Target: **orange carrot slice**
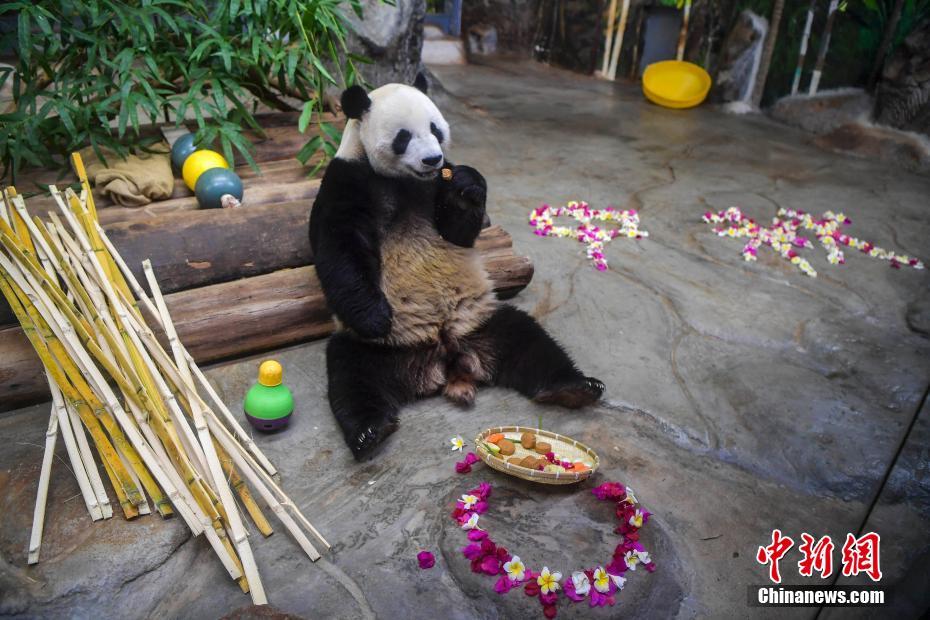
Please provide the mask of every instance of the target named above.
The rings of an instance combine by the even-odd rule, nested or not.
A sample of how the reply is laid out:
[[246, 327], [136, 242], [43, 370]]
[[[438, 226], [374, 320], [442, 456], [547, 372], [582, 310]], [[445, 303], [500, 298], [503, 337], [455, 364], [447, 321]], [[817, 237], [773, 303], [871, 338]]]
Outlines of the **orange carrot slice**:
[[496, 433], [488, 436], [486, 440], [490, 443], [495, 443], [495, 444], [501, 440], [502, 439], [504, 439], [504, 435], [501, 433]]

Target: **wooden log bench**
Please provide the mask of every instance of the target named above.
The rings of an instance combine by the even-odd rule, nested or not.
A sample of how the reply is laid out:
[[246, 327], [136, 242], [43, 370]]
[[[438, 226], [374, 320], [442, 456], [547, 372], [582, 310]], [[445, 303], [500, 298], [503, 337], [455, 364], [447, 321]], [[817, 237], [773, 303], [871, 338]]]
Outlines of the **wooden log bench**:
[[[295, 262], [306, 261], [302, 266], [166, 294], [166, 301], [180, 337], [196, 360], [202, 363], [232, 358], [325, 337], [333, 331], [334, 325], [313, 266], [305, 264], [311, 260], [306, 224], [291, 206], [284, 209], [294, 211], [292, 225], [299, 233], [303, 247], [298, 244], [296, 231], [286, 247]], [[47, 399], [47, 387], [41, 364], [18, 325], [0, 329], [0, 412]], [[199, 277], [198, 267], [186, 264], [186, 246], [173, 247], [174, 241], [161, 232], [153, 233], [148, 228], [132, 230], [138, 223], [123, 223], [117, 228], [126, 233], [122, 238], [113, 228], [113, 241], [129, 264], [138, 267], [142, 259], [152, 257], [160, 281], [172, 287]], [[529, 259], [514, 254], [510, 235], [497, 225], [482, 230], [476, 244], [483, 257], [495, 290], [500, 298], [509, 298], [527, 286], [533, 276], [533, 266]], [[213, 244], [221, 250], [225, 241], [222, 228], [210, 230], [193, 216], [208, 212], [197, 212], [184, 216], [193, 221], [181, 230], [198, 236], [204, 246]], [[202, 267], [224, 273], [237, 273], [242, 257], [232, 258], [227, 244], [225, 254], [217, 250], [216, 266]], [[249, 260], [265, 260], [262, 249], [245, 246], [242, 254]], [[276, 244], [291, 237], [282, 225], [270, 226]], [[234, 219], [247, 223], [252, 218], [244, 208]]]

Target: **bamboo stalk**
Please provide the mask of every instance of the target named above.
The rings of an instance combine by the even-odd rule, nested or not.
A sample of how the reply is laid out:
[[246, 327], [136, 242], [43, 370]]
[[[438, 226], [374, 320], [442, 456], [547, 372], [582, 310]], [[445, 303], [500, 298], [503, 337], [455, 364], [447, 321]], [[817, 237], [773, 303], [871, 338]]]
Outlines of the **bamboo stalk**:
[[[101, 510], [103, 519], [113, 518], [113, 510], [95, 462], [81, 422], [77, 412], [65, 405], [62, 400], [62, 407], [64, 407], [74, 435], [80, 459], [83, 464], [90, 484]], [[56, 386], [52, 391], [54, 399], [57, 388]]]
[[601, 74], [603, 77], [607, 77], [609, 73], [609, 60], [611, 56], [611, 47], [613, 40], [613, 29], [616, 16], [617, 0], [610, 0], [606, 30], [603, 59]]
[[[96, 493], [73, 433], [73, 423], [66, 408], [64, 397], [51, 376], [46, 373], [49, 382], [54, 411], [58, 422], [58, 432], [62, 436], [71, 465], [86, 506], [93, 521], [111, 518], [113, 514], [112, 506], [105, 492], [106, 504], [101, 504], [100, 496]], [[99, 471], [96, 475], [99, 479]]]
[[[198, 504], [201, 509], [205, 511], [204, 520], [207, 526], [202, 529], [230, 575], [234, 579], [242, 579], [242, 571], [231, 545], [226, 537], [211, 499], [204, 490], [198, 478], [192, 475], [190, 469], [183, 470], [187, 476], [184, 482], [189, 484], [191, 491], [196, 498], [194, 503]], [[118, 370], [112, 367], [107, 370], [124, 389], [124, 395], [133, 400], [134, 393], [131, 387], [127, 387], [125, 378], [121, 376]], [[128, 500], [118, 486], [114, 484], [118, 497], [126, 510]], [[120, 414], [124, 415], [104, 382], [102, 388], [109, 396], [112, 406], [119, 409]], [[162, 469], [157, 465], [149, 465], [151, 470], [165, 476]], [[104, 459], [104, 466], [109, 475], [114, 475], [108, 461]], [[97, 349], [98, 361], [105, 365], [106, 360], [102, 357]], [[163, 478], [162, 486], [167, 487], [171, 484]], [[147, 419], [156, 420], [157, 427], [158, 416], [151, 416]], [[128, 419], [121, 424], [132, 426]], [[163, 433], [160, 439], [168, 444]], [[176, 453], [174, 460], [179, 460]], [[92, 367], [85, 370], [91, 372]]]
[[798, 60], [793, 77], [791, 91], [791, 95], [797, 94], [799, 88], [806, 56], [817, 0], [810, 0], [806, 15], [805, 25], [803, 31], [800, 43]]
[[[57, 361], [39, 335], [21, 302], [14, 279], [10, 278], [12, 265], [6, 262], [4, 257], [0, 255], [0, 269], [7, 277], [0, 279], [0, 286], [10, 305], [40, 358], [56, 384], [87, 425], [96, 444], [118, 496], [122, 493], [126, 497], [120, 497], [126, 519], [138, 517], [138, 512], [129, 500], [126, 488], [132, 488], [132, 483], [127, 472], [121, 466], [113, 448], [100, 428], [88, 406], [69, 382], [65, 373], [58, 365]], [[114, 461], [118, 464], [119, 470], [110, 464]], [[27, 303], [32, 303], [26, 298]]]
[[[69, 189], [62, 194], [53, 185], [50, 191], [63, 219], [50, 212], [51, 224], [29, 216], [25, 203], [12, 186], [0, 194], [0, 293], [6, 298], [45, 369], [53, 399], [39, 479], [27, 560], [38, 562], [57, 435], [62, 436], [88, 511], [94, 520], [112, 516], [112, 508], [90, 446], [94, 446], [127, 520], [151, 511], [149, 498], [165, 517], [177, 511], [195, 536], [203, 533], [231, 578], [260, 605], [268, 602], [236, 496], [261, 533], [268, 537], [274, 531], [252, 494], [253, 489], [267, 503], [312, 561], [321, 557], [306, 535], [309, 531], [330, 547], [272, 478], [276, 470], [234, 418], [179, 339], [150, 264], [143, 264], [154, 302], [143, 291], [97, 222], [97, 212], [80, 156], [71, 157], [82, 186], [80, 196]], [[173, 357], [169, 356], [149, 328], [134, 292], [167, 335]], [[208, 405], [198, 390], [203, 389], [215, 407]]]
[[[241, 426], [215, 390], [187, 350], [182, 347], [184, 355], [193, 374], [197, 378], [198, 382], [219, 410], [225, 420], [233, 430], [239, 441], [245, 445], [266, 472], [271, 476], [277, 475], [277, 470]], [[103, 229], [98, 225], [98, 231], [105, 246], [114, 258], [120, 268], [137, 299], [143, 302], [148, 312], [163, 329], [157, 310], [128, 267], [119, 255]]]
[[808, 93], [809, 95], [813, 95], [817, 93], [826, 58], [829, 48], [832, 30], [835, 20], [838, 7], [838, 0], [830, 0], [824, 29], [821, 35], [821, 40], [812, 75]]
[[273, 528], [251, 494], [245, 482], [236, 470], [233, 459], [213, 437], [214, 444], [224, 472], [230, 485], [237, 493], [244, 507], [263, 536], [268, 537], [273, 534]]
[[[204, 528], [209, 540], [224, 560], [224, 564], [231, 575], [242, 575], [242, 569], [232, 545], [227, 536], [217, 508], [218, 503], [208, 486], [193, 468], [168, 416], [161, 407], [156, 407], [156, 411], [146, 419], [154, 422], [154, 429], [163, 443], [171, 460], [179, 470], [182, 479], [190, 490], [197, 503], [211, 521], [213, 532], [209, 532], [210, 528]], [[93, 249], [73, 215], [58, 200], [60, 208], [82, 248], [87, 261], [93, 269], [114, 314], [113, 318], [124, 337], [124, 344], [130, 351], [134, 366], [139, 372], [144, 368], [146, 374], [149, 370], [139, 352], [142, 347], [134, 330], [125, 328], [130, 318], [107, 277], [101, 263], [101, 258]], [[111, 371], [127, 398], [134, 399], [133, 389], [127, 387], [119, 372]], [[113, 397], [105, 383], [98, 387], [109, 395], [108, 399], [122, 416], [126, 415]], [[239, 577], [239, 583], [244, 592], [250, 587], [245, 577]], [[73, 208], [83, 208], [70, 194], [69, 201]], [[165, 407], [162, 401], [150, 397], [146, 402], [157, 402]], [[225, 549], [226, 557], [217, 547]], [[132, 426], [127, 417], [126, 422]], [[147, 391], [143, 385], [142, 391]]]
[[617, 29], [616, 40], [613, 47], [611, 60], [608, 75], [610, 80], [615, 80], [618, 66], [619, 58], [622, 48], [628, 17], [630, 4], [630, 0], [623, 0], [621, 11], [620, 21]]
[[[56, 417], [56, 427], [64, 426], [63, 434], [66, 438], [66, 446], [73, 433], [72, 444], [76, 445], [81, 461], [78, 468], [89, 483], [99, 509], [89, 507], [92, 516], [95, 520], [101, 517], [107, 519], [112, 517], [112, 509], [85, 435], [77, 413], [72, 409], [65, 407], [61, 394], [50, 377], [49, 385], [54, 404], [53, 411]], [[60, 271], [61, 267], [56, 256], [50, 249], [45, 240], [32, 223], [26, 210], [24, 202], [20, 196], [13, 196], [12, 202], [22, 224], [26, 227], [31, 238], [40, 242], [34, 247], [46, 272], [51, 278], [55, 278], [56, 271]], [[89, 498], [85, 498], [86, 504]]]
[[676, 57], [677, 61], [682, 61], [684, 57], [691, 10], [691, 0], [684, 0], [684, 9], [681, 28], [679, 33], [679, 37], [677, 46]]
[[[230, 488], [227, 483], [202, 411], [196, 399], [190, 399], [190, 409], [201, 445], [208, 465], [210, 475], [223, 505], [227, 506], [227, 516], [233, 538], [247, 577], [253, 602], [258, 605], [267, 604], [267, 600], [247, 535]], [[175, 356], [175, 362], [180, 372], [182, 381], [189, 385], [193, 383], [175, 330], [149, 260], [145, 260], [142, 265], [168, 340]]]
[[41, 543], [43, 533], [49, 483], [57, 436], [57, 416], [53, 406], [50, 416], [46, 436], [45, 446], [41, 468], [29, 544], [27, 561], [30, 565], [38, 563]]
[[[173, 511], [155, 482], [148, 473], [132, 446], [128, 443], [116, 423], [89, 391], [76, 384], [77, 389], [90, 404], [99, 406], [91, 406], [98, 418], [102, 420], [114, 443], [124, 469], [126, 469], [134, 483], [136, 492], [144, 488], [148, 491], [162, 516], [171, 516]], [[56, 271], [60, 273], [63, 269], [63, 256], [41, 221], [33, 222], [29, 217], [22, 199], [18, 196], [13, 198], [13, 203], [21, 222], [32, 238], [37, 242], [34, 247], [50, 278], [54, 280]], [[105, 517], [112, 512], [80, 423], [72, 419], [72, 426], [82, 460], [92, 486], [100, 504]], [[137, 506], [141, 515], [150, 513], [149, 506], [141, 492], [138, 500], [132, 492], [127, 490], [127, 495]], [[57, 345], [50, 341], [54, 336], [50, 331], [43, 336], [55, 354]], [[71, 293], [80, 290], [80, 286], [72, 286]], [[116, 476], [119, 472], [119, 468], [110, 468]], [[42, 325], [41, 319], [34, 320], [38, 325]]]

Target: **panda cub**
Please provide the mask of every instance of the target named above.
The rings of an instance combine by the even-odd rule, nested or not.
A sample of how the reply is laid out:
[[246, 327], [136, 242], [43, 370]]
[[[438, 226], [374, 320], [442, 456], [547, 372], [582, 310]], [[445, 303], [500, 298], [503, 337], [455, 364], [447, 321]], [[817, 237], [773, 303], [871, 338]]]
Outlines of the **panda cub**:
[[348, 120], [339, 149], [326, 170], [311, 213], [310, 238], [317, 275], [339, 328], [327, 345], [328, 396], [334, 414], [356, 459], [365, 459], [397, 426], [398, 408], [416, 398], [439, 393], [459, 404], [472, 405], [478, 384], [507, 386], [538, 402], [578, 408], [598, 400], [605, 386], [580, 372], [560, 345], [527, 313], [497, 301], [479, 253], [473, 246], [485, 219], [486, 181], [474, 168], [449, 164], [444, 153], [450, 142], [449, 125], [427, 95], [426, 81], [421, 73], [413, 85], [389, 84], [368, 93], [358, 85], [348, 88], [340, 100]]

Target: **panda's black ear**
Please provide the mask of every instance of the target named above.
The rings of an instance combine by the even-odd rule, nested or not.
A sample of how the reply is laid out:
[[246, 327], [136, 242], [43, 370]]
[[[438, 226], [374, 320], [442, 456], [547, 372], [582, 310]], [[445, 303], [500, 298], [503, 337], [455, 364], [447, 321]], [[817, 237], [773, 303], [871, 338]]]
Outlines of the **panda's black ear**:
[[341, 96], [341, 106], [347, 118], [354, 119], [360, 119], [365, 112], [371, 107], [371, 101], [364, 88], [358, 85], [353, 85], [344, 91]]
[[414, 81], [413, 86], [425, 94], [428, 94], [428, 84], [427, 80], [425, 76], [422, 72], [418, 72]]

